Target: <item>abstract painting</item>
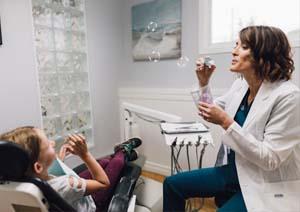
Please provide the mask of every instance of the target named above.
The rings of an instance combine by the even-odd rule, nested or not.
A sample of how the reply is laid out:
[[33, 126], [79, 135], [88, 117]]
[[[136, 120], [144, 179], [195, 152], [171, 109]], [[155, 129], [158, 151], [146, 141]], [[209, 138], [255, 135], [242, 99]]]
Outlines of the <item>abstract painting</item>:
[[152, 60], [156, 62], [160, 59], [180, 58], [181, 54], [181, 0], [155, 0], [148, 2], [132, 6], [132, 53], [134, 61], [139, 61]]

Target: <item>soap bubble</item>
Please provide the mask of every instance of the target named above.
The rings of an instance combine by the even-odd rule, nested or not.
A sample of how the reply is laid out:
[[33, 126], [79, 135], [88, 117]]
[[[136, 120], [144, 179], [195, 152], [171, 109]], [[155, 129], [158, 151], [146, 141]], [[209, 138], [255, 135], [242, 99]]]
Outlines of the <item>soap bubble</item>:
[[157, 30], [158, 24], [155, 22], [152, 21], [147, 25], [147, 29], [146, 27], [147, 32], [155, 32]]
[[188, 57], [187, 56], [184, 56], [180, 57], [177, 61], [177, 66], [181, 68], [182, 68], [186, 67], [189, 61], [190, 61]]
[[160, 58], [160, 52], [159, 52], [155, 50], [154, 50], [152, 51], [151, 51], [150, 55], [148, 57], [149, 61], [154, 62], [159, 62]]

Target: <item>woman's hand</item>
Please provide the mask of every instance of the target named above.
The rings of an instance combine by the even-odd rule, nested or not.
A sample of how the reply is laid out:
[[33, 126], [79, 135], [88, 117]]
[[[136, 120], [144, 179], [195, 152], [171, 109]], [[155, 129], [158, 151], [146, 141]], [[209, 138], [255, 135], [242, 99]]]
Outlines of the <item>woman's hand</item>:
[[196, 72], [200, 87], [204, 87], [204, 86], [208, 85], [210, 78], [212, 74], [216, 68], [216, 67], [217, 66], [213, 65], [209, 68], [208, 66], [204, 65], [204, 59], [202, 58], [198, 58], [196, 62]]
[[223, 109], [218, 106], [213, 104], [209, 104], [204, 102], [200, 102], [199, 105], [199, 115], [203, 117], [203, 119], [209, 122], [219, 125], [224, 129], [227, 130], [228, 128], [234, 121]]
[[86, 142], [85, 141], [85, 137], [79, 134], [75, 135], [74, 133], [73, 135], [69, 135], [67, 139], [67, 143], [68, 147], [67, 147], [72, 154], [77, 155], [81, 158], [83, 159], [84, 158], [88, 155], [88, 151]]

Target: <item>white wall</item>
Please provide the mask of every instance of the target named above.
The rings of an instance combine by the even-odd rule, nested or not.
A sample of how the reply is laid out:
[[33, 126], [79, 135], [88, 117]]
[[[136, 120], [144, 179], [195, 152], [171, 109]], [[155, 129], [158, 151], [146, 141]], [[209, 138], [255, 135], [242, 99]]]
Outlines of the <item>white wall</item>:
[[[94, 128], [95, 147], [91, 150], [95, 156], [111, 153], [113, 145], [119, 141], [119, 112], [117, 94], [121, 55], [123, 51], [122, 42], [122, 22], [121, 11], [123, 2], [118, 0], [86, 0], [88, 52], [90, 73], [90, 78]], [[30, 125], [41, 126], [41, 115], [40, 107], [37, 74], [35, 63], [32, 32], [32, 24], [30, 0], [0, 0], [0, 9], [3, 40], [3, 45], [0, 49], [0, 97], [1, 101], [0, 120], [0, 133], [9, 129], [24, 125]], [[79, 162], [71, 157], [66, 161], [72, 166]]]
[[1, 101], [0, 120], [0, 132], [22, 125], [30, 125], [41, 126], [41, 122], [39, 100], [37, 73], [35, 67], [35, 63], [32, 33], [33, 33], [32, 22], [30, 15], [31, 8], [30, 7], [29, 1], [9, 0], [0, 0], [0, 9], [3, 44], [0, 48], [0, 97]]

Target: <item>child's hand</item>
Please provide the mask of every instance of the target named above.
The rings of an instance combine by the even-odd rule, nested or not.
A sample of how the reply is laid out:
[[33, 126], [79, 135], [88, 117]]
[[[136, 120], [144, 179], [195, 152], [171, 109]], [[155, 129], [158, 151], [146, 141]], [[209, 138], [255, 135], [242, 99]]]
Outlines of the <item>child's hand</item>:
[[81, 158], [86, 157], [88, 153], [87, 145], [85, 141], [85, 137], [79, 134], [75, 135], [76, 134], [70, 135], [69, 135], [67, 139], [69, 141], [67, 142], [68, 148], [72, 154], [77, 155]]
[[57, 156], [60, 160], [64, 161], [65, 157], [71, 153], [69, 146], [66, 142], [65, 144], [62, 145], [57, 155]]

